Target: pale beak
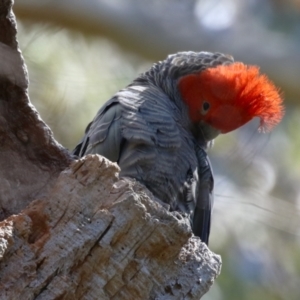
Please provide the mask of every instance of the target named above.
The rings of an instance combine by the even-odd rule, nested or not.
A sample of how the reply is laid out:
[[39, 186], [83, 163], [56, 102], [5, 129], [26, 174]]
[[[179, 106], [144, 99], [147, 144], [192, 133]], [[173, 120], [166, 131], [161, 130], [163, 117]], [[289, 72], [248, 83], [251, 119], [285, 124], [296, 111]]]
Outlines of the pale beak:
[[207, 123], [203, 122], [201, 122], [198, 127], [199, 133], [204, 139], [206, 141], [210, 141], [216, 138], [221, 132], [221, 131], [213, 127]]

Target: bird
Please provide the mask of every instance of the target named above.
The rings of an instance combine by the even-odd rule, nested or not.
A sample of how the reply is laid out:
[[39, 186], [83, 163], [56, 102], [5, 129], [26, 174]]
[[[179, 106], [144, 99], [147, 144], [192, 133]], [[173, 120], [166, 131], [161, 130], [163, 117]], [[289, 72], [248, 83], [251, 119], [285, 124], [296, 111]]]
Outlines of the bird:
[[260, 73], [259, 67], [234, 61], [232, 56], [220, 53], [186, 51], [170, 55], [164, 60], [156, 63], [148, 70], [141, 74], [126, 87], [118, 92], [100, 108], [93, 120], [88, 125], [82, 139], [72, 152], [75, 156], [82, 157], [88, 154], [99, 154], [118, 164], [121, 170], [119, 176], [134, 178], [148, 188], [157, 199], [166, 205], [170, 211], [178, 211], [188, 218], [194, 235], [200, 237], [201, 241], [208, 245], [210, 232], [214, 182], [212, 167], [207, 152], [218, 135], [230, 132], [242, 126], [256, 117], [260, 118], [259, 131], [267, 132], [280, 122], [284, 113], [282, 93], [267, 76]]

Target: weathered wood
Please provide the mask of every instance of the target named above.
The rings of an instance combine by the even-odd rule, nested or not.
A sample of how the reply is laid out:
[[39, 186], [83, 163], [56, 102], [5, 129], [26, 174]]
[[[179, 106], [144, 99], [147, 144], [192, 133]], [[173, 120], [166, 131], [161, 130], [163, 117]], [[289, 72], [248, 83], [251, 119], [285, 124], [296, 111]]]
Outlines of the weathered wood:
[[6, 0], [1, 0], [0, 3], [0, 154], [0, 192], [0, 220], [1, 220], [13, 213], [18, 212], [34, 199], [41, 196], [46, 193], [48, 189], [61, 171], [70, 163], [71, 158], [67, 151], [56, 142], [50, 129], [40, 118], [38, 113], [29, 101], [28, 92], [28, 83], [27, 70], [18, 47], [16, 36], [16, 24], [14, 16], [11, 10], [12, 1]]
[[118, 167], [101, 156], [90, 155], [80, 160], [73, 162], [70, 167], [62, 172], [47, 197], [31, 202], [29, 206], [19, 214], [7, 218], [1, 225], [2, 260], [0, 264], [0, 287], [3, 299], [27, 299], [59, 299], [184, 299], [199, 299], [208, 289], [220, 271], [220, 257], [214, 254], [197, 238], [193, 236], [187, 221], [178, 214], [169, 212], [156, 202], [151, 200], [141, 187], [135, 192], [136, 184], [130, 179], [118, 179]]
[[7, 0], [0, 0], [0, 203], [1, 211], [0, 234], [0, 299], [184, 299], [199, 299], [209, 288], [220, 271], [221, 265], [220, 257], [214, 254], [197, 238], [193, 236], [187, 219], [175, 212], [171, 213], [161, 206], [143, 186], [131, 179], [118, 178], [119, 169], [117, 165], [98, 155], [87, 156], [77, 161], [61, 146], [55, 141], [51, 131], [41, 119], [29, 100], [27, 93], [28, 84], [26, 68], [17, 46], [15, 20], [11, 10], [11, 2]]

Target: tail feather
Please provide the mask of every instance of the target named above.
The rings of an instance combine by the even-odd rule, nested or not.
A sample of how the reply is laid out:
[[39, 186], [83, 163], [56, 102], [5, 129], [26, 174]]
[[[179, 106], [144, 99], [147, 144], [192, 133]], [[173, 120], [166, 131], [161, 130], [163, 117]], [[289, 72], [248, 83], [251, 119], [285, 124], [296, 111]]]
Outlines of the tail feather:
[[203, 242], [208, 245], [210, 231], [211, 217], [211, 213], [213, 205], [213, 190], [214, 182], [212, 168], [208, 157], [204, 149], [199, 147], [197, 150], [199, 182], [197, 194], [196, 203], [194, 211], [192, 228], [195, 235], [200, 237]]
[[211, 209], [205, 209], [197, 207], [196, 207], [194, 212], [193, 225], [193, 231], [195, 235], [200, 237], [201, 241], [208, 245], [209, 237], [210, 233], [211, 213]]

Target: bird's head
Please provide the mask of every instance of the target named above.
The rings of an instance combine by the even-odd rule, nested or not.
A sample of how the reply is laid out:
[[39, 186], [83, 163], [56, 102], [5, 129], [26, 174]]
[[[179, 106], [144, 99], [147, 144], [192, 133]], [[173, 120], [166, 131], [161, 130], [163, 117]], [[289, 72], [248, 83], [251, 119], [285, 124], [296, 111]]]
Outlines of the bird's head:
[[178, 87], [183, 101], [187, 104], [192, 122], [198, 124], [202, 128], [204, 137], [208, 140], [215, 138], [220, 133], [226, 133], [236, 129], [245, 124], [256, 116], [260, 118], [259, 131], [269, 131], [280, 122], [284, 112], [282, 102], [282, 98], [278, 89], [265, 75], [260, 74], [258, 66], [248, 66], [236, 61], [235, 63], [219, 65], [211, 67], [197, 73], [189, 74], [181, 77], [178, 81]]

